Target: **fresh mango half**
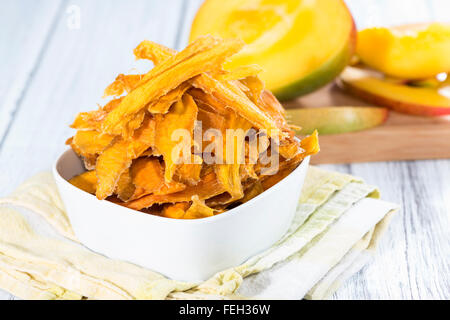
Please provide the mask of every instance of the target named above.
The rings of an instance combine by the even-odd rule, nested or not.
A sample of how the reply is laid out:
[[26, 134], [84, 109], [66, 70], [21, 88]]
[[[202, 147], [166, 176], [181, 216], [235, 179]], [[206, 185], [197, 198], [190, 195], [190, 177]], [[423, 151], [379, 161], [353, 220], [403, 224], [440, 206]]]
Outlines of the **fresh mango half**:
[[260, 75], [265, 82], [267, 88], [273, 92], [280, 100], [287, 100], [310, 92], [324, 85], [334, 79], [344, 68], [348, 63], [354, 51], [356, 38], [356, 30], [352, 17], [343, 0], [206, 0], [197, 13], [193, 22], [190, 35], [190, 41], [201, 35], [210, 34], [227, 38], [240, 38], [245, 41], [247, 45], [245, 49], [236, 55], [225, 65], [225, 69], [232, 69], [240, 65], [259, 64], [264, 70]]
[[290, 124], [301, 127], [296, 133], [300, 135], [306, 135], [310, 134], [317, 129], [320, 135], [329, 134], [333, 134], [357, 131], [368, 129], [380, 125], [384, 123], [388, 117], [388, 109], [379, 107], [337, 106], [339, 107], [300, 108], [302, 109], [286, 109], [287, 117]]
[[397, 82], [386, 79], [378, 73], [363, 68], [351, 67], [347, 67], [341, 75], [339, 84], [353, 94], [371, 103], [382, 106], [388, 107], [396, 111], [409, 114], [425, 116], [440, 116], [450, 114], [450, 85], [447, 86], [444, 81], [442, 85], [432, 86], [420, 86], [416, 83], [411, 85], [407, 83]]
[[441, 73], [450, 72], [450, 24], [431, 23], [433, 24], [408, 25], [390, 28], [371, 28], [363, 30], [358, 33], [357, 50], [357, 54], [364, 64], [384, 73], [391, 76], [406, 79], [418, 79], [429, 78]]

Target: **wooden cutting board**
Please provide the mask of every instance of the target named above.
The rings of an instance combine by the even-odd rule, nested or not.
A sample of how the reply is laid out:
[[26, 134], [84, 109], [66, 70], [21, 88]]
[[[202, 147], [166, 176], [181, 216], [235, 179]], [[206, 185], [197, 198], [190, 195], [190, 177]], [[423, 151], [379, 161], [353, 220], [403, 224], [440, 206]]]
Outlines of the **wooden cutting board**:
[[[428, 159], [450, 158], [450, 117], [439, 117], [433, 118], [412, 116], [390, 111], [389, 118], [383, 125], [363, 131], [329, 135], [319, 135], [321, 151], [310, 160], [312, 164], [328, 164], [362, 162], [383, 161]], [[308, 95], [283, 104], [287, 108], [319, 107], [332, 106], [369, 106], [365, 102], [349, 95], [333, 84]]]

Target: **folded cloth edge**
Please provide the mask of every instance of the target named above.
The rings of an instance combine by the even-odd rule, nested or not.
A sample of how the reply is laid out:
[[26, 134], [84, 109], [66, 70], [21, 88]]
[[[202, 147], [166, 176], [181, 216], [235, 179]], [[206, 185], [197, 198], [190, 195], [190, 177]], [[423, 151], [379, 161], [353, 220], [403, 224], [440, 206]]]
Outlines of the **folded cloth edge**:
[[[13, 195], [4, 199], [0, 199], [0, 203], [22, 206], [32, 210], [40, 214], [54, 226], [61, 233], [69, 239], [74, 239], [73, 231], [71, 229], [70, 224], [65, 223], [66, 216], [61, 202], [59, 202], [51, 197], [48, 197], [44, 200], [51, 201], [51, 204], [64, 213], [62, 217], [59, 221], [54, 219], [55, 214], [51, 215], [47, 214], [44, 210], [36, 210], [36, 208], [26, 203], [27, 197], [21, 198], [17, 193], [13, 193]], [[217, 294], [197, 292], [199, 291], [190, 293], [174, 292], [167, 297], [172, 298], [205, 298], [209, 297], [212, 298], [223, 297]], [[53, 298], [78, 298], [77, 294], [71, 292], [60, 287], [57, 290], [53, 289], [59, 293], [54, 295]], [[320, 281], [308, 294], [305, 298], [312, 297], [310, 298], [324, 297], [324, 294], [319, 295]], [[361, 182], [361, 180], [348, 175], [338, 174], [342, 177], [346, 176], [345, 180], [347, 184], [351, 181], [356, 181]], [[52, 294], [41, 294], [39, 298], [51, 298]], [[45, 187], [53, 188], [49, 179], [45, 180], [48, 185]], [[311, 170], [318, 172], [324, 172], [323, 170], [312, 167]], [[230, 291], [235, 291], [232, 289], [230, 290], [225, 290], [230, 297], [234, 297]], [[0, 275], [4, 275], [6, 273], [0, 267]], [[338, 281], [335, 280], [332, 287], [337, 286]], [[371, 247], [370, 246], [364, 250], [368, 251]], [[373, 244], [373, 248], [376, 241], [374, 239]], [[2, 276], [0, 276], [0, 282], [2, 282]], [[22, 293], [17, 295], [24, 297]], [[335, 279], [340, 279], [343, 277], [338, 277]], [[37, 178], [35, 182], [40, 181]], [[379, 229], [376, 226], [375, 231]], [[371, 238], [379, 238], [379, 236]], [[59, 286], [53, 285], [56, 288]]]

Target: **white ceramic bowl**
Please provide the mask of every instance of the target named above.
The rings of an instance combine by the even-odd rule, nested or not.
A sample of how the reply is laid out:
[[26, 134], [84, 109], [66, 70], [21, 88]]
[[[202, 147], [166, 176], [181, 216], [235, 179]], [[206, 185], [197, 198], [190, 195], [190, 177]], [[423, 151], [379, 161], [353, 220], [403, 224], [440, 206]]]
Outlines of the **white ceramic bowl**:
[[128, 261], [148, 268], [175, 280], [194, 281], [206, 280], [217, 272], [240, 264], [252, 256], [270, 247], [287, 231], [292, 221], [308, 166], [309, 157], [304, 160], [291, 174], [268, 190], [242, 205], [216, 216], [197, 220], [180, 220], [161, 217], [143, 213], [120, 206], [108, 201], [100, 201], [94, 196], [71, 185], [67, 180], [85, 171], [81, 161], [72, 150], [67, 150], [57, 161], [53, 169], [57, 185], [76, 236], [86, 247], [109, 257]]

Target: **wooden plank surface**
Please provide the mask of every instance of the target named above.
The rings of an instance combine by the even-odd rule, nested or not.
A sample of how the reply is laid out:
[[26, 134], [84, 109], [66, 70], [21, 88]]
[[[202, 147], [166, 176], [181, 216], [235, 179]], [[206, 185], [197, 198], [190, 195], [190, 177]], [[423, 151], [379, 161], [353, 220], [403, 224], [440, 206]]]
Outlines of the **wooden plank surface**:
[[[6, 195], [27, 177], [39, 171], [49, 169], [60, 152], [65, 149], [64, 140], [73, 133], [67, 126], [78, 111], [93, 109], [96, 103], [103, 103], [100, 98], [104, 87], [119, 73], [148, 68], [148, 65], [133, 61], [132, 50], [141, 39], [150, 39], [179, 49], [185, 45], [193, 15], [201, 1], [168, 0], [164, 1], [135, 0], [131, 2], [116, 0], [94, 0], [70, 1], [42, 0], [38, 2], [33, 0], [3, 0], [0, 14], [2, 19], [0, 57], [7, 62], [0, 65], [1, 78], [0, 83], [0, 196]], [[361, 176], [369, 183], [379, 186], [384, 199], [402, 204], [402, 210], [394, 218], [389, 231], [382, 240], [375, 260], [351, 279], [334, 295], [333, 299], [449, 299], [450, 277], [448, 262], [449, 244], [450, 182], [450, 160], [410, 161], [362, 163], [347, 165], [325, 165], [321, 167]], [[392, 24], [448, 18], [448, 0], [383, 1], [375, 0], [347, 0], [359, 27], [377, 24]], [[70, 29], [67, 24], [69, 16], [66, 10], [72, 5], [78, 6], [81, 13], [80, 29]], [[0, 298], [7, 299], [14, 297], [0, 290]], [[23, 41], [15, 42], [21, 33]], [[4, 29], [17, 31], [7, 33]], [[5, 43], [14, 44], [6, 48]]]
[[[0, 19], [2, 26], [0, 29], [0, 39], [2, 39], [2, 44], [0, 48], [0, 62], [2, 60], [0, 84], [0, 146], [15, 114], [17, 107], [21, 105], [22, 99], [27, 87], [33, 80], [34, 72], [46, 50], [46, 46], [53, 32], [56, 16], [61, 9], [61, 1], [41, 1], [43, 2], [30, 1], [18, 6], [16, 0], [5, 0], [1, 2]], [[22, 23], [24, 17], [27, 23]]]

